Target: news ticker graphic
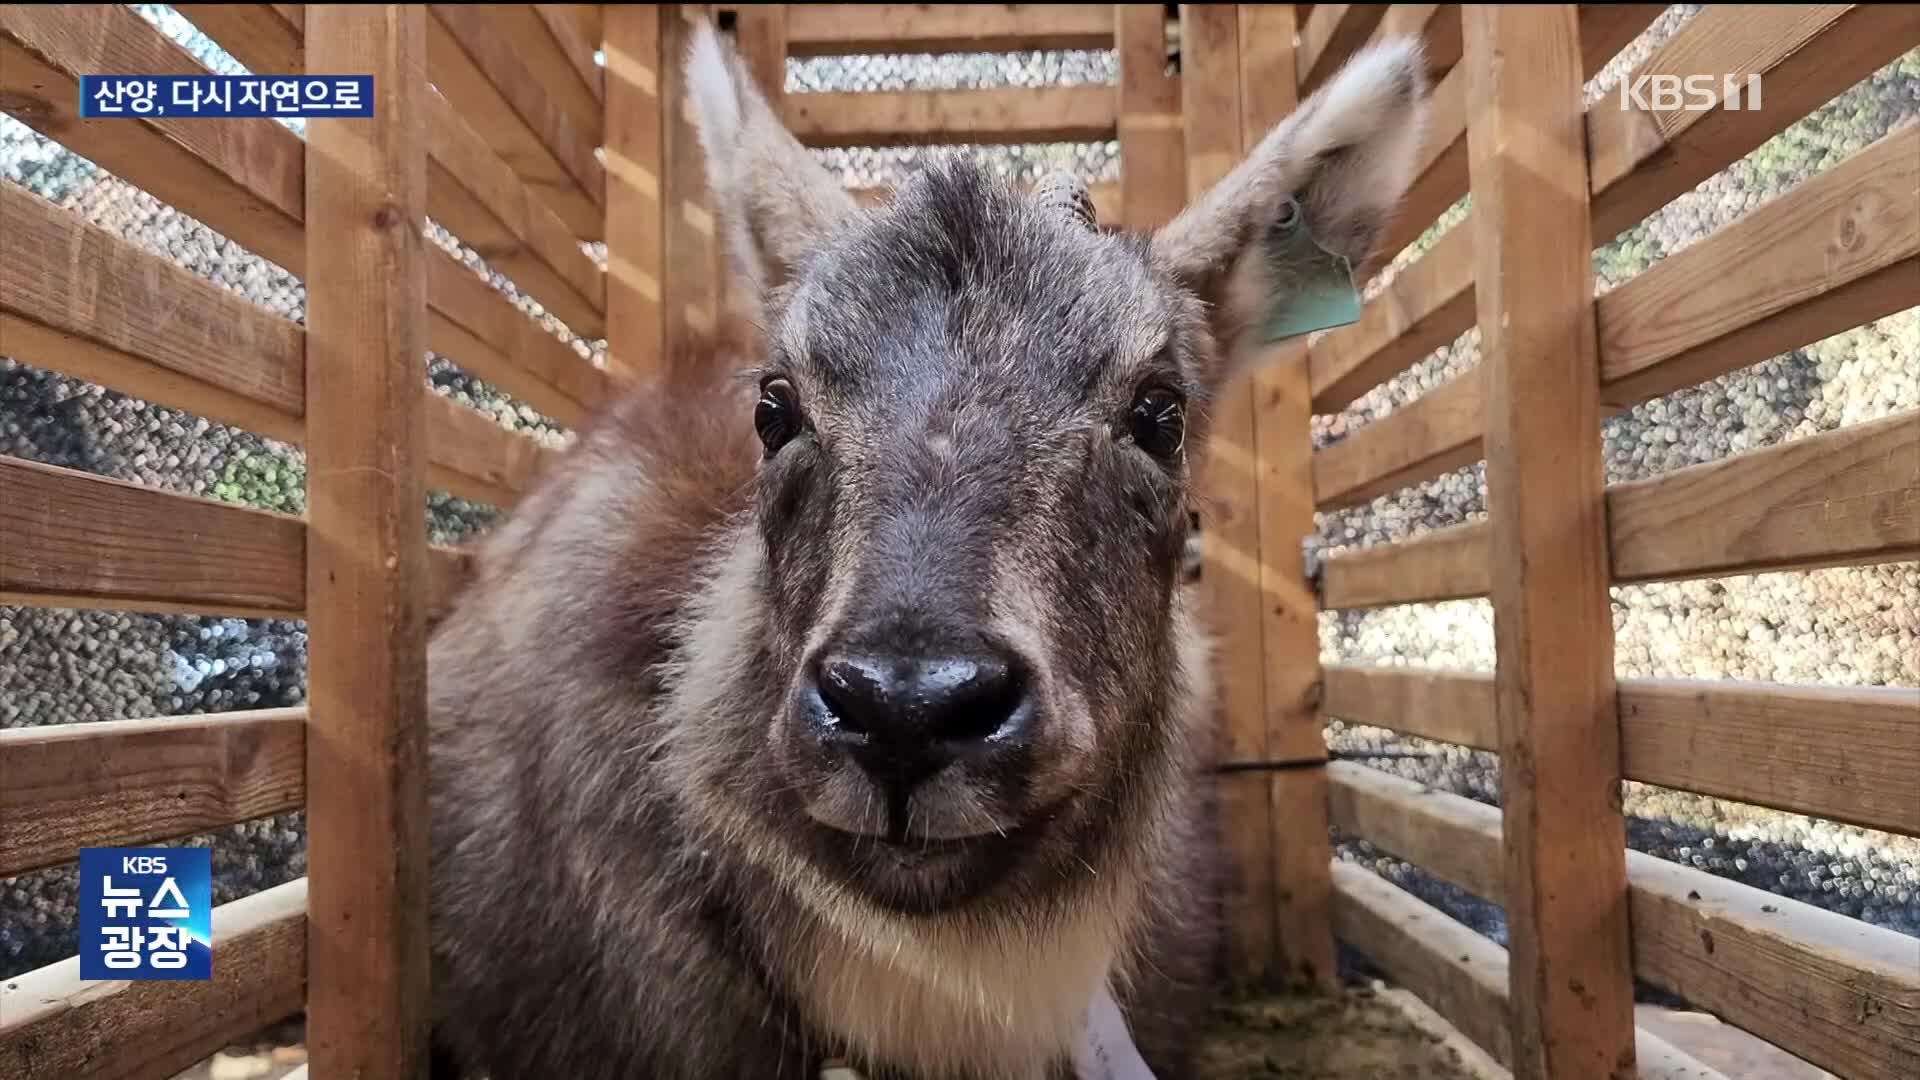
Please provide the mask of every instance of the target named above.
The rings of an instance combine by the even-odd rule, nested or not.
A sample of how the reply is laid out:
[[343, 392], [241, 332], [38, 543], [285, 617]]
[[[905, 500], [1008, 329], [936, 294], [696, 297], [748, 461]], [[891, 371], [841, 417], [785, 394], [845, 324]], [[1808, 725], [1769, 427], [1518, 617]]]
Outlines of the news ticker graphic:
[[272, 117], [276, 118], [373, 117], [372, 76], [306, 75], [299, 76], [209, 75], [83, 75], [80, 80], [80, 107], [82, 119], [115, 117], [226, 118]]
[[211, 852], [205, 847], [177, 848], [83, 848], [80, 852], [81, 897], [79, 954], [82, 980], [206, 980], [211, 978]]

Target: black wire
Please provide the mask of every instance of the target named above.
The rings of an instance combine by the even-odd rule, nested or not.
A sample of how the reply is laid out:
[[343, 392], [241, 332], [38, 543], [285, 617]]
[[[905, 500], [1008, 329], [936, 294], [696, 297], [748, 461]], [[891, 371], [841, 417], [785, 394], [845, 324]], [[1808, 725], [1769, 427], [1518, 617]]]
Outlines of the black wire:
[[1423, 759], [1430, 757], [1429, 753], [1412, 751], [1330, 751], [1327, 759], [1262, 760], [1226, 762], [1215, 765], [1212, 771], [1218, 774], [1249, 772], [1275, 772], [1294, 771], [1324, 766], [1330, 761], [1346, 760]]

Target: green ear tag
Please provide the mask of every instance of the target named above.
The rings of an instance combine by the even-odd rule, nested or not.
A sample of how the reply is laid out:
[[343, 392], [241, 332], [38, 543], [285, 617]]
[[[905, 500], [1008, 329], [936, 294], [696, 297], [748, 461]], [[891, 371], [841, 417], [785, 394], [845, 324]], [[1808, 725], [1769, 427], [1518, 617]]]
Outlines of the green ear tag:
[[1266, 344], [1356, 322], [1361, 314], [1361, 298], [1353, 283], [1349, 260], [1322, 248], [1313, 240], [1298, 202], [1290, 197], [1282, 209], [1280, 218], [1265, 236], [1269, 258], [1279, 280], [1264, 327]]

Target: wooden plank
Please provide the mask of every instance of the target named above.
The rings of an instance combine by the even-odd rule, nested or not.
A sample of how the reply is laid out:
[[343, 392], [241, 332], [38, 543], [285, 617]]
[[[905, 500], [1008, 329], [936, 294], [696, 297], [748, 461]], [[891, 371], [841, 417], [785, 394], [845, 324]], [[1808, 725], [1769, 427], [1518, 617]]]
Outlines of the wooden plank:
[[1098, 212], [1099, 221], [1120, 223], [1124, 228], [1144, 233], [1169, 223], [1186, 203], [1185, 147], [1180, 114], [1181, 89], [1178, 76], [1169, 73], [1166, 51], [1166, 19], [1161, 6], [1138, 4], [1115, 4], [1113, 8], [1119, 78], [1117, 132], [1120, 149], [1120, 205], [1117, 213]]
[[580, 429], [610, 396], [610, 377], [525, 314], [473, 270], [435, 246], [427, 248], [430, 315], [429, 344], [434, 351], [455, 359], [461, 368], [535, 407], [538, 411], [571, 428]]
[[425, 1074], [428, 1056], [428, 990], [425, 617], [428, 592], [427, 544], [421, 525], [428, 410], [417, 367], [426, 347], [426, 263], [423, 257], [427, 180], [424, 127], [428, 12], [416, 5], [314, 5], [307, 13], [309, 64], [316, 70], [374, 76], [374, 118], [309, 121], [308, 386], [309, 599], [308, 862], [312, 877], [307, 1037], [315, 1073], [398, 1080]]
[[1614, 579], [1641, 581], [1903, 560], [1920, 556], [1920, 413], [1910, 412], [1608, 488], [1607, 500]]
[[1592, 3], [1579, 5], [1580, 23], [1580, 41], [1583, 76], [1589, 80], [1593, 78], [1646, 30], [1652, 21], [1668, 9], [1666, 4]]
[[1115, 138], [1117, 121], [1116, 98], [1112, 88], [1101, 86], [914, 91], [817, 92], [787, 96], [783, 120], [801, 142], [812, 147], [886, 147], [911, 145], [1028, 143], [1101, 141]]
[[1466, 8], [1470, 179], [1475, 198], [1477, 308], [1483, 354], [1491, 588], [1497, 645], [1496, 706], [1500, 731], [1511, 968], [1512, 1067], [1517, 1078], [1619, 1075], [1634, 1057], [1633, 987], [1625, 912], [1624, 824], [1619, 803], [1620, 766], [1598, 397], [1599, 369], [1592, 310], [1591, 232], [1577, 13], [1573, 6], [1472, 6]]
[[1501, 851], [1501, 816], [1498, 810], [1392, 774], [1350, 762], [1333, 762], [1327, 767], [1332, 821], [1346, 836], [1364, 838], [1483, 899], [1502, 896], [1504, 867]]
[[606, 218], [620, 227], [607, 229], [608, 368], [626, 377], [661, 371], [664, 339], [662, 167], [663, 163], [662, 46], [662, 8], [654, 5], [615, 5], [605, 10], [607, 77], [604, 151], [607, 167]]
[[1005, 52], [1043, 50], [1098, 49], [1113, 46], [1115, 34], [1113, 6], [1097, 4], [915, 4], [911, 5], [789, 4], [789, 41], [793, 56], [846, 55], [877, 53]]
[[787, 26], [787, 4], [755, 4], [740, 7], [736, 13], [735, 37], [739, 51], [756, 83], [777, 115], [784, 105], [789, 49]]
[[[1684, 191], [1690, 189], [1920, 42], [1920, 5], [1740, 5], [1707, 5], [1630, 77], [1702, 75], [1712, 84], [1715, 101], [1704, 109], [1697, 97], [1672, 108], [1640, 108], [1618, 91], [1595, 102], [1589, 120], [1594, 240], [1605, 243]], [[1719, 100], [1727, 76], [1761, 76], [1763, 89], [1760, 109], [1726, 109]]]
[[567, 61], [598, 102], [604, 102], [604, 70], [595, 60], [595, 53], [601, 49], [603, 17], [600, 4], [578, 3], [541, 3], [531, 5], [561, 48]]
[[306, 879], [300, 879], [215, 908], [212, 913], [212, 979], [205, 981], [81, 981], [78, 956], [0, 983], [0, 1075], [22, 1078], [58, 1077], [62, 1080], [127, 1080], [174, 1075], [211, 1056], [217, 1050], [301, 1009], [307, 990]]
[[[303, 191], [305, 147], [300, 137], [271, 119], [237, 119], [210, 126], [188, 120], [78, 120], [78, 73], [94, 71], [94, 55], [106, 55], [119, 69], [207, 75], [207, 70], [124, 5], [78, 5], [75, 21], [55, 27], [47, 23], [64, 7], [12, 5], [0, 9], [0, 93], [8, 96], [9, 110], [44, 134], [145, 189], [296, 275], [305, 272], [304, 203], [286, 196]], [[100, 347], [96, 339], [43, 331], [2, 315], [11, 342], [29, 341], [48, 355], [56, 355], [66, 373], [291, 442], [301, 441], [295, 424], [254, 407], [215, 384], [181, 378], [178, 372], [128, 362], [126, 351]], [[432, 294], [437, 331], [464, 326], [471, 304]], [[497, 357], [470, 350], [449, 353], [475, 370], [491, 362], [502, 385]], [[526, 400], [552, 415], [567, 411], [548, 394], [527, 393]], [[279, 17], [300, 16], [302, 6], [274, 5]], [[202, 141], [190, 143], [172, 137], [182, 128]], [[103, 39], [119, 52], [101, 53], [91, 42]], [[184, 271], [168, 279], [192, 290]], [[211, 162], [197, 157], [198, 149], [214, 154]], [[520, 340], [480, 335], [479, 341]], [[591, 374], [572, 377], [600, 382]], [[34, 53], [22, 41], [46, 51]]]
[[82, 847], [136, 847], [301, 808], [305, 798], [305, 709], [284, 708], [178, 717], [58, 725], [0, 730], [0, 771], [8, 780], [0, 789], [0, 878], [77, 860]]
[[1323, 565], [1321, 583], [1321, 605], [1328, 610], [1358, 609], [1398, 604], [1427, 603], [1486, 595], [1489, 578], [1486, 522], [1474, 522], [1438, 529], [1409, 540], [1330, 555]]
[[[150, 254], [9, 184], [0, 184], [0, 222], [6, 226], [9, 258], [0, 261], [0, 305], [10, 351], [25, 360], [152, 401], [188, 410], [293, 443], [304, 444], [306, 341], [303, 329], [157, 255]], [[431, 452], [436, 486], [498, 505], [510, 505], [531, 480], [533, 464], [546, 453], [531, 438], [491, 424], [492, 431], [476, 429], [456, 413], [476, 414], [442, 398]], [[458, 277], [442, 291], [480, 290], [472, 305], [494, 317], [485, 340], [453, 342], [455, 355], [484, 358], [499, 355], [490, 341], [516, 348], [522, 362], [480, 363], [481, 373], [517, 374], [539, 360], [569, 378], [571, 391], [590, 398], [596, 388], [577, 376], [595, 371], [444, 253], [434, 253]], [[512, 385], [537, 392], [534, 400], [551, 400], [557, 392], [515, 377]]]
[[[1226, 761], [1266, 760], [1268, 729], [1264, 697], [1264, 605], [1259, 558], [1258, 460], [1252, 383], [1244, 377], [1220, 389], [1207, 447], [1193, 465], [1195, 487], [1205, 495], [1202, 585], [1206, 620], [1217, 640], [1215, 672], [1223, 737], [1219, 745]], [[1232, 5], [1183, 5], [1180, 9], [1181, 47], [1184, 58], [1181, 88], [1187, 192], [1202, 193], [1227, 175], [1242, 157], [1243, 130], [1237, 11]], [[1229, 890], [1225, 905], [1230, 963], [1238, 974], [1258, 976], [1272, 971], [1277, 957], [1277, 917], [1271, 777], [1255, 771], [1225, 774], [1220, 780], [1222, 811], [1230, 847]]]
[[10, 5], [0, 6], [0, 93], [8, 112], [26, 124], [296, 274], [303, 268], [301, 138], [271, 118], [235, 119], [209, 123], [189, 117], [78, 118], [78, 75], [103, 71], [151, 74], [206, 74], [204, 66], [124, 4]]
[[[1627, 405], [1689, 386], [1911, 306], [1920, 294], [1920, 128], [1908, 125], [1701, 241], [1667, 258], [1596, 301], [1606, 400]], [[1864, 313], [1845, 288], [1892, 269], [1884, 287], [1869, 287], [1866, 295], [1881, 302]]]
[[599, 140], [597, 115], [592, 126], [560, 110], [513, 51], [513, 44], [488, 31], [476, 4], [433, 4], [431, 8], [427, 70], [433, 83], [528, 185], [544, 199], [576, 235], [589, 240], [602, 239], [604, 170], [592, 150]]
[[[1617, 684], [1623, 773], [1627, 779], [1910, 835], [1920, 835], [1920, 803], [1911, 784], [1920, 771], [1920, 689], [1796, 686], [1716, 680], [1629, 679]], [[1475, 673], [1333, 664], [1324, 675], [1324, 712], [1345, 720], [1485, 749], [1496, 743], [1492, 676]]]
[[[1638, 852], [1626, 852], [1634, 971], [1641, 977], [1813, 1063], [1843, 1075], [1876, 1078], [1906, 1077], [1920, 1060], [1920, 940]], [[1465, 874], [1497, 857], [1503, 821], [1500, 810], [1447, 792], [1413, 793], [1397, 778], [1345, 782], [1350, 773], [1340, 773], [1335, 784], [1372, 814], [1368, 836], [1396, 854], [1415, 845], [1446, 849], [1433, 869]], [[1376, 921], [1338, 931], [1378, 961], [1403, 952]], [[1359, 875], [1378, 881], [1370, 872], [1336, 863], [1336, 919], [1351, 902], [1340, 892]], [[1483, 882], [1494, 903], [1508, 902], [1502, 879]], [[1408, 915], [1440, 914], [1422, 904]], [[1396, 800], [1391, 811], [1381, 809], [1392, 791]]]
[[1299, 93], [1303, 100], [1344, 64], [1371, 37], [1389, 9], [1385, 4], [1317, 4], [1301, 26], [1298, 63]]
[[[1315, 491], [1319, 507], [1324, 510], [1359, 505], [1378, 496], [1468, 464], [1482, 456], [1482, 370], [1478, 366], [1460, 374], [1387, 417], [1366, 426], [1341, 441], [1316, 452], [1314, 460]], [[1472, 232], [1464, 234], [1458, 251], [1471, 252], [1474, 241]], [[1444, 333], [1447, 327], [1421, 333]]]
[[526, 293], [538, 300], [577, 334], [590, 340], [604, 337], [605, 277], [556, 213], [525, 186], [511, 168], [439, 93], [428, 93], [426, 100], [429, 162], [429, 214]]
[[1920, 939], [1636, 852], [1629, 852], [1634, 967], [1642, 977], [1824, 1069], [1859, 1080], [1906, 1080], [1920, 1067]]
[[1633, 780], [1910, 835], [1920, 835], [1920, 795], [1913, 780], [1920, 775], [1920, 689], [1877, 687], [1824, 687], [1685, 680], [1626, 680], [1619, 687], [1624, 773]]
[[[1316, 531], [1312, 485], [1311, 397], [1305, 349], [1298, 342], [1283, 345], [1253, 367], [1256, 528], [1262, 654], [1265, 754], [1268, 760], [1304, 761], [1326, 759], [1325, 727], [1317, 707], [1320, 676], [1317, 598], [1300, 555], [1305, 539]], [[1336, 979], [1336, 954], [1331, 931], [1330, 835], [1327, 826], [1326, 774], [1317, 768], [1272, 773], [1269, 778], [1275, 890], [1277, 970], [1290, 979], [1332, 987]], [[1297, 106], [1294, 60], [1295, 16], [1289, 5], [1239, 5], [1238, 12], [1240, 147], [1247, 153]]]
[[[567, 118], [590, 150], [602, 141], [602, 101], [576, 65], [577, 56], [566, 48], [551, 28], [557, 22], [564, 26], [567, 20], [540, 12], [543, 4], [474, 4], [478, 27], [495, 41], [509, 44], [521, 67], [554, 110]], [[593, 70], [591, 45], [583, 56], [589, 68]]]
[[[95, 356], [104, 352], [140, 358], [126, 367], [128, 377], [104, 379], [125, 392], [158, 400], [170, 396], [161, 382], [189, 380], [223, 390], [219, 401], [195, 400], [215, 418], [283, 438], [296, 425], [304, 403], [304, 356], [300, 327], [180, 267], [172, 260], [143, 250], [8, 182], [0, 182], [0, 231], [6, 235], [6, 257], [0, 260], [0, 310], [85, 343], [69, 351]], [[9, 351], [26, 361], [61, 369], [58, 358], [47, 359], [27, 341], [15, 345], [9, 332]], [[101, 373], [85, 358], [81, 378]]]
[[1322, 711], [1329, 716], [1483, 750], [1498, 749], [1498, 735], [1494, 709], [1493, 680], [1491, 674], [1350, 665], [1330, 665], [1325, 669]]
[[152, 609], [283, 616], [302, 607], [300, 581], [307, 546], [299, 519], [157, 490], [74, 471], [0, 456], [0, 595], [40, 597], [43, 606], [76, 597]]
[[697, 343], [707, 338], [717, 323], [722, 295], [720, 280], [724, 251], [715, 224], [713, 203], [683, 70], [694, 24], [711, 20], [710, 5], [681, 4], [661, 8], [661, 56], [666, 76], [663, 82], [662, 198], [663, 240], [661, 268], [665, 358], [696, 354]]
[[[1323, 413], [1336, 412], [1459, 336], [1462, 322], [1471, 323], [1474, 304], [1472, 273], [1461, 271], [1472, 263], [1474, 230], [1464, 222], [1450, 229], [1425, 256], [1403, 271], [1363, 308], [1359, 322], [1332, 332], [1312, 345], [1310, 355], [1314, 410]], [[1458, 92], [1463, 92], [1464, 74], [1458, 71], [1448, 78]], [[1458, 143], [1460, 169], [1465, 167], [1465, 140]]]
[[1332, 864], [1335, 934], [1363, 952], [1397, 984], [1411, 991], [1502, 1064], [1512, 1061], [1510, 1035], [1505, 1021], [1508, 1011], [1508, 959], [1504, 949], [1371, 872], [1352, 863], [1338, 862]]
[[306, 74], [302, 32], [276, 9], [279, 5], [260, 3], [203, 3], [172, 5], [176, 10], [251, 72], [257, 74]]
[[454, 484], [487, 496], [481, 500], [501, 507], [512, 506], [520, 492], [528, 491], [559, 453], [504, 426], [492, 418], [440, 394], [430, 393], [432, 400], [426, 403], [426, 436], [435, 473], [445, 476], [436, 486], [459, 493]]

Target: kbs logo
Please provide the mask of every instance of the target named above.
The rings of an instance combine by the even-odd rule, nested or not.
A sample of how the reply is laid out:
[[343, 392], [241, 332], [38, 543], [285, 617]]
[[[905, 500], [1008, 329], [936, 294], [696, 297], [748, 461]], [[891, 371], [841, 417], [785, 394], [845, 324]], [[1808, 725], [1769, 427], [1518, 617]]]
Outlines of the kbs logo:
[[205, 980], [211, 977], [211, 897], [210, 850], [206, 848], [82, 848], [81, 855], [80, 967], [82, 980]]
[[1717, 107], [1732, 111], [1759, 111], [1762, 106], [1762, 82], [1759, 73], [1742, 77], [1732, 74], [1718, 77], [1709, 75], [1673, 75], [1649, 74], [1630, 81], [1622, 81], [1620, 91], [1622, 109], [1634, 108], [1646, 111], [1708, 111]]

